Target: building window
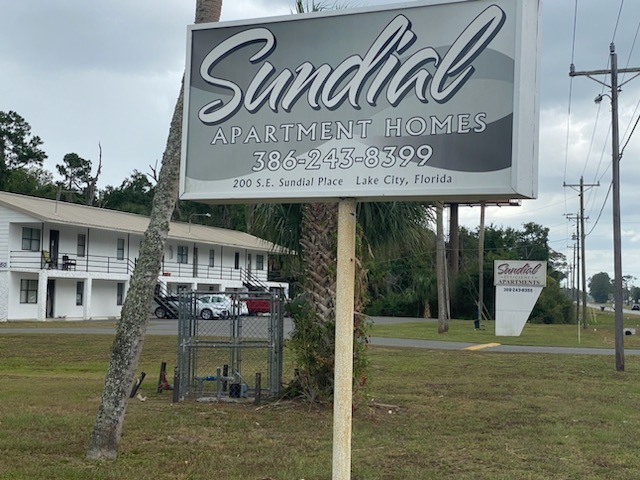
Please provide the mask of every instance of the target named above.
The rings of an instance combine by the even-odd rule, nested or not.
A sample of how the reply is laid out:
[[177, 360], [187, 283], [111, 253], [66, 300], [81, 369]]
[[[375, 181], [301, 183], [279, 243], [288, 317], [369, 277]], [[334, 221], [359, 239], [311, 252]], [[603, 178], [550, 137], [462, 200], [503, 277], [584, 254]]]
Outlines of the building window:
[[186, 246], [178, 246], [177, 249], [177, 263], [186, 264], [188, 263], [188, 247]]
[[124, 256], [125, 240], [118, 237], [117, 242], [117, 260], [124, 260]]
[[20, 303], [36, 304], [37, 300], [38, 280], [32, 280], [22, 279], [20, 283]]
[[117, 285], [116, 300], [116, 304], [119, 306], [123, 305], [124, 297], [124, 288], [125, 284], [121, 282], [118, 282]]
[[78, 234], [77, 239], [77, 252], [76, 252], [78, 257], [84, 257], [86, 253], [86, 235], [84, 234]]
[[256, 269], [259, 270], [264, 270], [264, 255], [256, 255]]
[[239, 269], [240, 267], [240, 254], [239, 252], [235, 252], [234, 263], [234, 267], [235, 269]]
[[33, 228], [27, 227], [22, 227], [22, 250], [33, 251], [40, 251], [40, 229]]
[[211, 249], [210, 251], [209, 249], [209, 267], [214, 267], [215, 265], [215, 250]]
[[84, 287], [84, 281], [78, 281], [76, 284], [76, 305], [79, 306], [83, 305]]

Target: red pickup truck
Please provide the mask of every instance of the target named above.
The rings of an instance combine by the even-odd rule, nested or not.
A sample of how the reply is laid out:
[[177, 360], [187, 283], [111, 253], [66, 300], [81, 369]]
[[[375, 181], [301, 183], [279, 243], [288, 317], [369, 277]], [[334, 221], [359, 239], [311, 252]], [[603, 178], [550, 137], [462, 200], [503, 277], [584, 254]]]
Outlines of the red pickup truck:
[[267, 298], [248, 298], [243, 301], [246, 303], [248, 309], [249, 315], [253, 315], [259, 313], [271, 313], [271, 299]]

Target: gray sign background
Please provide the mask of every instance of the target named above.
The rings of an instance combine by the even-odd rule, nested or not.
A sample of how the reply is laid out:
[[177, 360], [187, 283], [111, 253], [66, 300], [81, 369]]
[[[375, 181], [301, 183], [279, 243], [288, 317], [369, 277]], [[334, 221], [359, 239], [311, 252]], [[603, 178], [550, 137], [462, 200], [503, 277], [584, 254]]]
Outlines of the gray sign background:
[[[415, 5], [384, 9], [334, 12], [323, 15], [295, 15], [253, 23], [240, 22], [190, 27], [181, 182], [181, 198], [217, 201], [269, 200], [278, 201], [318, 200], [350, 196], [370, 200], [405, 198], [462, 198], [535, 197], [535, 147], [527, 158], [514, 157], [517, 142], [537, 142], [536, 80], [519, 76], [520, 84], [515, 84], [521, 62], [536, 63], [536, 38], [520, 39], [518, 30], [525, 17], [537, 12], [537, 2], [509, 0], [479, 1], [438, 5]], [[364, 83], [357, 110], [346, 102], [333, 111], [322, 105], [311, 109], [304, 93], [289, 113], [280, 108], [275, 112], [266, 105], [252, 114], [242, 106], [232, 117], [218, 124], [206, 125], [197, 115], [202, 107], [217, 98], [226, 104], [233, 97], [230, 89], [209, 84], [200, 75], [202, 61], [218, 44], [239, 33], [255, 28], [267, 28], [277, 41], [271, 54], [261, 61], [252, 64], [249, 59], [265, 45], [261, 42], [242, 47], [219, 60], [209, 74], [234, 83], [244, 91], [267, 60], [275, 67], [275, 76], [286, 68], [293, 70], [307, 61], [316, 68], [326, 63], [334, 68], [346, 58], [356, 54], [364, 57], [382, 31], [400, 14], [409, 19], [416, 40], [404, 53], [395, 55], [403, 62], [420, 49], [432, 47], [441, 59], [464, 30], [484, 9], [497, 6], [505, 13], [505, 22], [496, 35], [472, 62], [473, 75], [452, 98], [441, 104], [426, 95], [426, 101], [420, 101], [413, 90], [396, 106], [389, 104], [383, 91], [373, 106], [363, 100], [375, 74]], [[433, 153], [421, 167], [417, 156], [408, 161], [391, 163], [385, 152], [408, 154], [427, 144]], [[285, 128], [294, 133], [299, 126], [319, 134], [323, 121], [328, 125], [329, 139], [291, 138], [285, 141]], [[263, 159], [293, 157], [298, 163], [285, 170], [276, 162], [256, 172], [257, 152], [264, 152]], [[336, 137], [336, 122], [356, 125], [352, 139]], [[318, 165], [311, 165], [309, 151], [320, 152]], [[352, 148], [355, 160], [349, 167], [344, 157]], [[265, 129], [269, 125], [278, 142], [270, 141]], [[524, 119], [515, 118], [520, 111], [536, 114]], [[358, 122], [366, 122], [366, 138], [357, 127]], [[371, 154], [367, 165], [367, 152], [377, 152], [377, 161]], [[398, 125], [403, 125], [401, 138], [396, 136]], [[432, 75], [436, 68], [429, 64], [426, 68]], [[242, 132], [233, 143], [232, 132]], [[531, 54], [522, 59], [524, 50]]]

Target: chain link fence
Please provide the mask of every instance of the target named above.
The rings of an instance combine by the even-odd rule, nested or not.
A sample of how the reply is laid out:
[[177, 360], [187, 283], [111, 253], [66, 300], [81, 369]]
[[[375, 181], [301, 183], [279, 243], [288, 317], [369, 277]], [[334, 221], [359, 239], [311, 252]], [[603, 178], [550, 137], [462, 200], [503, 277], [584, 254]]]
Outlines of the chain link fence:
[[219, 401], [227, 399], [254, 399], [258, 401], [264, 397], [276, 397], [280, 393], [283, 371], [284, 322], [283, 299], [275, 293], [241, 293], [230, 295], [208, 292], [182, 292], [178, 297], [178, 368], [179, 382], [178, 399], [215, 399]]

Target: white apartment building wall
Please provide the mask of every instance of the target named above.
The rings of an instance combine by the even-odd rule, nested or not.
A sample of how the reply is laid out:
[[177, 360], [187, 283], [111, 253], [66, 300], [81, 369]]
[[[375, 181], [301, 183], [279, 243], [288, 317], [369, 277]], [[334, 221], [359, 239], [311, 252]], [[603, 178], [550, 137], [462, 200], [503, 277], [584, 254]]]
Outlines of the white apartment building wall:
[[[120, 316], [121, 307], [126, 297], [126, 293], [128, 286], [128, 281], [120, 282], [116, 281], [94, 280], [91, 299], [92, 312], [100, 312], [102, 318], [116, 318]], [[118, 283], [123, 285], [123, 293], [119, 303], [118, 298]], [[95, 314], [91, 318], [97, 318]]]
[[[39, 275], [35, 273], [25, 273], [7, 272], [7, 299], [7, 314], [11, 314], [11, 318], [17, 320], [25, 320], [38, 318], [39, 312], [39, 307], [38, 303], [20, 303], [20, 285], [22, 280], [33, 280], [38, 281]], [[38, 291], [38, 296], [41, 294]]]
[[[51, 213], [30, 215], [17, 205], [15, 209], [0, 204], [0, 321], [55, 318], [66, 319], [98, 319], [119, 317], [143, 238], [142, 227], [140, 232], [118, 231], [120, 214], [125, 226], [130, 229], [133, 222], [140, 222], [143, 217], [70, 204], [53, 205], [51, 200], [37, 199], [39, 203], [46, 202]], [[190, 239], [192, 225], [171, 224], [178, 232], [167, 240], [158, 281], [174, 292], [182, 288], [204, 291], [231, 292], [246, 291], [248, 283], [259, 282], [261, 286], [289, 289], [285, 283], [268, 281], [269, 246], [266, 242], [264, 250], [239, 245], [263, 242], [246, 234], [201, 226], [193, 226], [194, 240]], [[73, 224], [73, 220], [63, 220], [56, 217], [59, 208], [62, 213], [64, 208], [81, 208], [80, 214], [106, 216], [115, 224], [113, 229]], [[237, 245], [202, 241], [210, 233], [212, 240], [218, 236], [228, 242], [230, 237]], [[28, 203], [31, 198], [0, 192], [0, 203], [5, 197], [23, 199]], [[45, 265], [45, 254], [53, 257], [57, 249], [57, 262]], [[71, 263], [63, 264], [62, 255], [69, 257]], [[24, 229], [31, 229], [26, 234], [26, 249], [23, 240]]]

